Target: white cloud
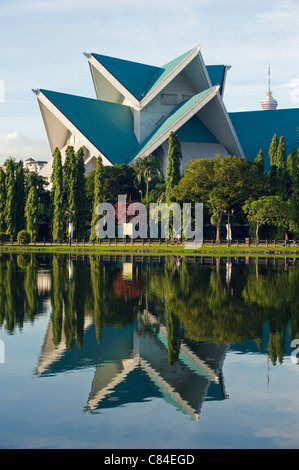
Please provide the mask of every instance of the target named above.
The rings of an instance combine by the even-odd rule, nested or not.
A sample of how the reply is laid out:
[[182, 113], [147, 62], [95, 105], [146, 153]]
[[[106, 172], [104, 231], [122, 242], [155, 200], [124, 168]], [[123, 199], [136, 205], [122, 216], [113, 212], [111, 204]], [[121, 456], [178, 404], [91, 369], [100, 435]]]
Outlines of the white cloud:
[[298, 4], [297, 0], [293, 1], [294, 0], [281, 0], [273, 5], [272, 11], [270, 8], [266, 11], [256, 15], [259, 21], [267, 23], [271, 22], [275, 22], [278, 28], [284, 25], [288, 25], [288, 29], [292, 25], [298, 27], [299, 13]]
[[281, 88], [285, 88], [290, 97], [291, 102], [295, 104], [298, 104], [299, 102], [299, 77], [298, 77], [290, 80], [289, 82], [282, 85], [281, 84]]
[[30, 157], [39, 160], [43, 160], [48, 161], [51, 157], [49, 146], [43, 142], [37, 142], [30, 139], [21, 135], [17, 132], [12, 132], [5, 135], [0, 136], [0, 164], [3, 164], [5, 160], [11, 156], [18, 160], [22, 159], [24, 160]]

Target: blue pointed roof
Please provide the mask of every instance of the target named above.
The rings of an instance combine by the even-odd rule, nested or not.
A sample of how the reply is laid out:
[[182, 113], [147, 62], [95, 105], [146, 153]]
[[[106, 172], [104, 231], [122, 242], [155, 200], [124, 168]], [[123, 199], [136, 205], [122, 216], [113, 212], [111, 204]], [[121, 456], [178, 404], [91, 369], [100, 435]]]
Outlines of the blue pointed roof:
[[135, 98], [139, 100], [141, 99], [144, 93], [149, 87], [155, 76], [159, 76], [163, 71], [158, 67], [135, 62], [92, 53], [91, 55], [107, 69]]
[[103, 66], [139, 101], [151, 90], [156, 86], [176, 68], [180, 63], [193, 49], [191, 49], [163, 66], [159, 67], [112, 57], [94, 53], [90, 54]]
[[67, 119], [113, 164], [126, 163], [129, 157], [135, 150], [139, 144], [133, 130], [133, 117], [130, 107], [109, 102], [41, 89], [40, 90]]

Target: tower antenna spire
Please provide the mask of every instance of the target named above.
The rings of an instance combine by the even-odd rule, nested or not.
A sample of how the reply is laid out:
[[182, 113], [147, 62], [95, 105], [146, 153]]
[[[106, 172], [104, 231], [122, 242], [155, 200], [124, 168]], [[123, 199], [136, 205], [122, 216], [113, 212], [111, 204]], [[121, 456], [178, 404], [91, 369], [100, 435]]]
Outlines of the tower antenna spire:
[[277, 101], [273, 98], [272, 93], [270, 87], [270, 63], [268, 63], [268, 89], [266, 98], [262, 101], [261, 105], [264, 111], [265, 110], [274, 110], [276, 109], [278, 105]]

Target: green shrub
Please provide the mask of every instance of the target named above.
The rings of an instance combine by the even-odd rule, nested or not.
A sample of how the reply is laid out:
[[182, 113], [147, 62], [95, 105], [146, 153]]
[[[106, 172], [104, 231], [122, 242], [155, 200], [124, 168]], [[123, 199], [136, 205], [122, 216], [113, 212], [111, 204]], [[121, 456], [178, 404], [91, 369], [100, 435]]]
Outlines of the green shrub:
[[22, 230], [18, 233], [17, 238], [17, 242], [22, 245], [28, 245], [30, 243], [31, 239], [30, 235], [29, 235], [28, 231], [24, 230]]

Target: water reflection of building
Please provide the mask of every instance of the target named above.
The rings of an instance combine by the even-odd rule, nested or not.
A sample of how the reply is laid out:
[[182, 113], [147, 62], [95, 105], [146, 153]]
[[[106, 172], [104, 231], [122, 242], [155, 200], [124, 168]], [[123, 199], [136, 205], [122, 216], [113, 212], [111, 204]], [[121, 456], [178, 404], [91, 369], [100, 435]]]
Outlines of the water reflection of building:
[[37, 273], [37, 284], [38, 292], [41, 294], [49, 294], [51, 290], [51, 275], [49, 270], [38, 270]]
[[[61, 340], [58, 345], [55, 345], [53, 341], [53, 325], [50, 319], [48, 326], [45, 336], [43, 344], [41, 349], [41, 353], [38, 364], [36, 368], [36, 374], [41, 375], [46, 374], [53, 366], [55, 370], [55, 368], [61, 359], [67, 352], [66, 339], [65, 340], [64, 330], [62, 327]], [[85, 331], [89, 328], [92, 323], [92, 319], [87, 317], [84, 322], [84, 329]]]
[[137, 299], [140, 298], [142, 290], [142, 282], [140, 274], [138, 270], [134, 269], [133, 263], [129, 262], [124, 262], [121, 270], [117, 274], [113, 281], [113, 291], [116, 297], [125, 299], [129, 298], [133, 298]]
[[[135, 402], [142, 402], [155, 397], [160, 397], [197, 421], [203, 402], [208, 399], [213, 400], [222, 400], [226, 398], [221, 370], [223, 362], [228, 346], [224, 344], [188, 344], [182, 341], [178, 360], [171, 366], [168, 361], [167, 336], [166, 327], [160, 325], [158, 334], [148, 335], [138, 333], [140, 325], [137, 321], [126, 327], [104, 327], [101, 342], [97, 343], [93, 325], [86, 322], [83, 347], [80, 349], [76, 347], [71, 351], [67, 351], [64, 340], [56, 348], [52, 341], [51, 325], [49, 325], [36, 373], [41, 376], [56, 374], [76, 369], [95, 366], [95, 372], [86, 406], [84, 410], [88, 412]], [[154, 322], [155, 318], [149, 314], [146, 321]]]

